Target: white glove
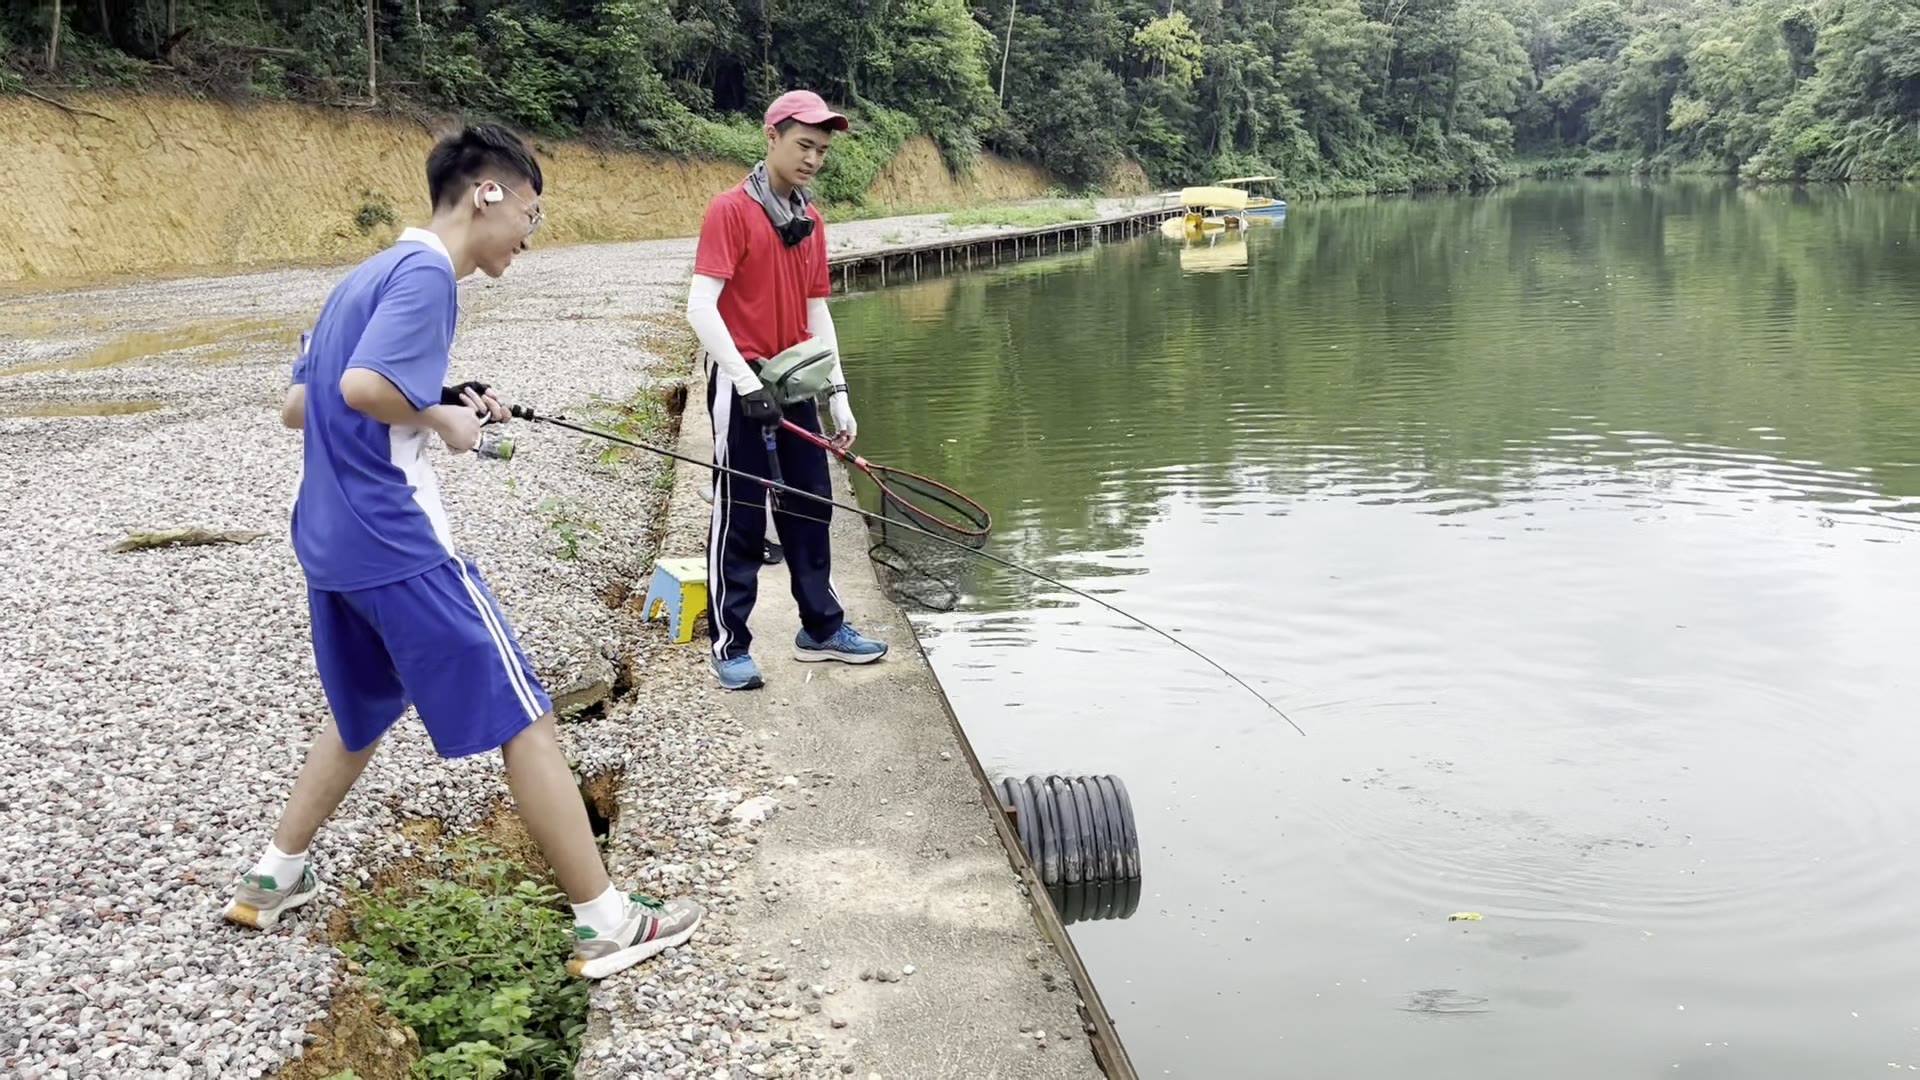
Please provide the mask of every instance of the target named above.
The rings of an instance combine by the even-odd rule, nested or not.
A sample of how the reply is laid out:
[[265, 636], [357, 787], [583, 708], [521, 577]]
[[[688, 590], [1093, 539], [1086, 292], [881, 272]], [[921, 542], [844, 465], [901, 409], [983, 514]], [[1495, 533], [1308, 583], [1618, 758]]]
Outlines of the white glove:
[[835, 441], [841, 445], [843, 449], [851, 446], [857, 433], [857, 424], [851, 408], [848, 394], [844, 391], [837, 391], [829, 397], [829, 408], [836, 434]]

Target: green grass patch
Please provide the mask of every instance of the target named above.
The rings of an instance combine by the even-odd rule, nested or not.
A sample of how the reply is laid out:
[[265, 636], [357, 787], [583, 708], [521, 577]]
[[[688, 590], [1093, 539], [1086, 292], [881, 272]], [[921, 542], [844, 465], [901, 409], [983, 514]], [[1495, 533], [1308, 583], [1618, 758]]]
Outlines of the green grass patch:
[[919, 207], [904, 207], [874, 203], [836, 204], [823, 207], [823, 216], [830, 225], [900, 216], [947, 213], [955, 208], [950, 205]]
[[413, 1076], [429, 1080], [512, 1077], [553, 1078], [570, 1076], [586, 1021], [589, 986], [565, 972], [564, 961], [572, 947], [572, 921], [563, 894], [489, 845], [468, 838], [440, 854], [414, 890], [358, 896], [350, 917], [351, 937], [340, 949], [380, 994], [385, 1008], [418, 1035], [423, 1057], [413, 1065]]
[[988, 226], [1003, 227], [1038, 228], [1094, 219], [1098, 215], [1090, 201], [1070, 204], [982, 207], [958, 211], [947, 216], [946, 225], [953, 228], [964, 228]]

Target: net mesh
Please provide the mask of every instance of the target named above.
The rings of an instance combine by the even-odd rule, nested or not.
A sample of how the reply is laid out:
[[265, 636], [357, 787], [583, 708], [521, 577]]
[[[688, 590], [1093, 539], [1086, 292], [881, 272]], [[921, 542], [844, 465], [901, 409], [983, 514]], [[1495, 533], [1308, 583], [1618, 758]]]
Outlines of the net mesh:
[[870, 479], [874, 482], [879, 505], [877, 515], [869, 521], [874, 540], [869, 556], [885, 570], [888, 587], [898, 599], [932, 611], [952, 611], [960, 599], [960, 582], [971, 565], [965, 550], [982, 550], [991, 531], [991, 516], [983, 506], [945, 485], [910, 472], [872, 465]]

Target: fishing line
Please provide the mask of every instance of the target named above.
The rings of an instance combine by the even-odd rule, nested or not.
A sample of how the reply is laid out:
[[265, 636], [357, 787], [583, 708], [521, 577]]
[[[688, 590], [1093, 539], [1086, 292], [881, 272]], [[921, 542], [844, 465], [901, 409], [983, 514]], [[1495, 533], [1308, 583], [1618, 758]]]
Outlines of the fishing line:
[[[1114, 604], [1030, 568], [967, 545], [911, 523], [894, 520], [885, 522], [962, 552], [1025, 575], [1096, 604], [1160, 636], [1222, 673], [1305, 737], [1305, 731], [1284, 711], [1237, 675], [1184, 641]], [[858, 516], [869, 523], [880, 516], [874, 512], [708, 460], [703, 460], [651, 443], [617, 435], [555, 415], [537, 414], [530, 406], [514, 405], [510, 411], [514, 417], [559, 427], [748, 480], [761, 487], [810, 499]], [[829, 519], [803, 516], [788, 508], [787, 512], [809, 521], [830, 524]], [[851, 454], [831, 447], [838, 456], [849, 459]]]

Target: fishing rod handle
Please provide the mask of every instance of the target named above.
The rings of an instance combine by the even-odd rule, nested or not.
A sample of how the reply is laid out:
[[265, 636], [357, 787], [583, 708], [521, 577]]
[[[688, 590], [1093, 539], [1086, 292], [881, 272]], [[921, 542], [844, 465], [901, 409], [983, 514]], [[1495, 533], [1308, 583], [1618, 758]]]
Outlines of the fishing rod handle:
[[516, 418], [530, 421], [537, 419], [534, 410], [529, 406], [516, 404], [509, 407], [510, 414]]
[[[768, 456], [770, 496], [775, 507], [785, 508], [781, 489], [787, 487], [780, 464], [777, 437], [779, 426], [770, 423], [762, 426], [763, 440]], [[781, 423], [788, 423], [782, 419]]]

